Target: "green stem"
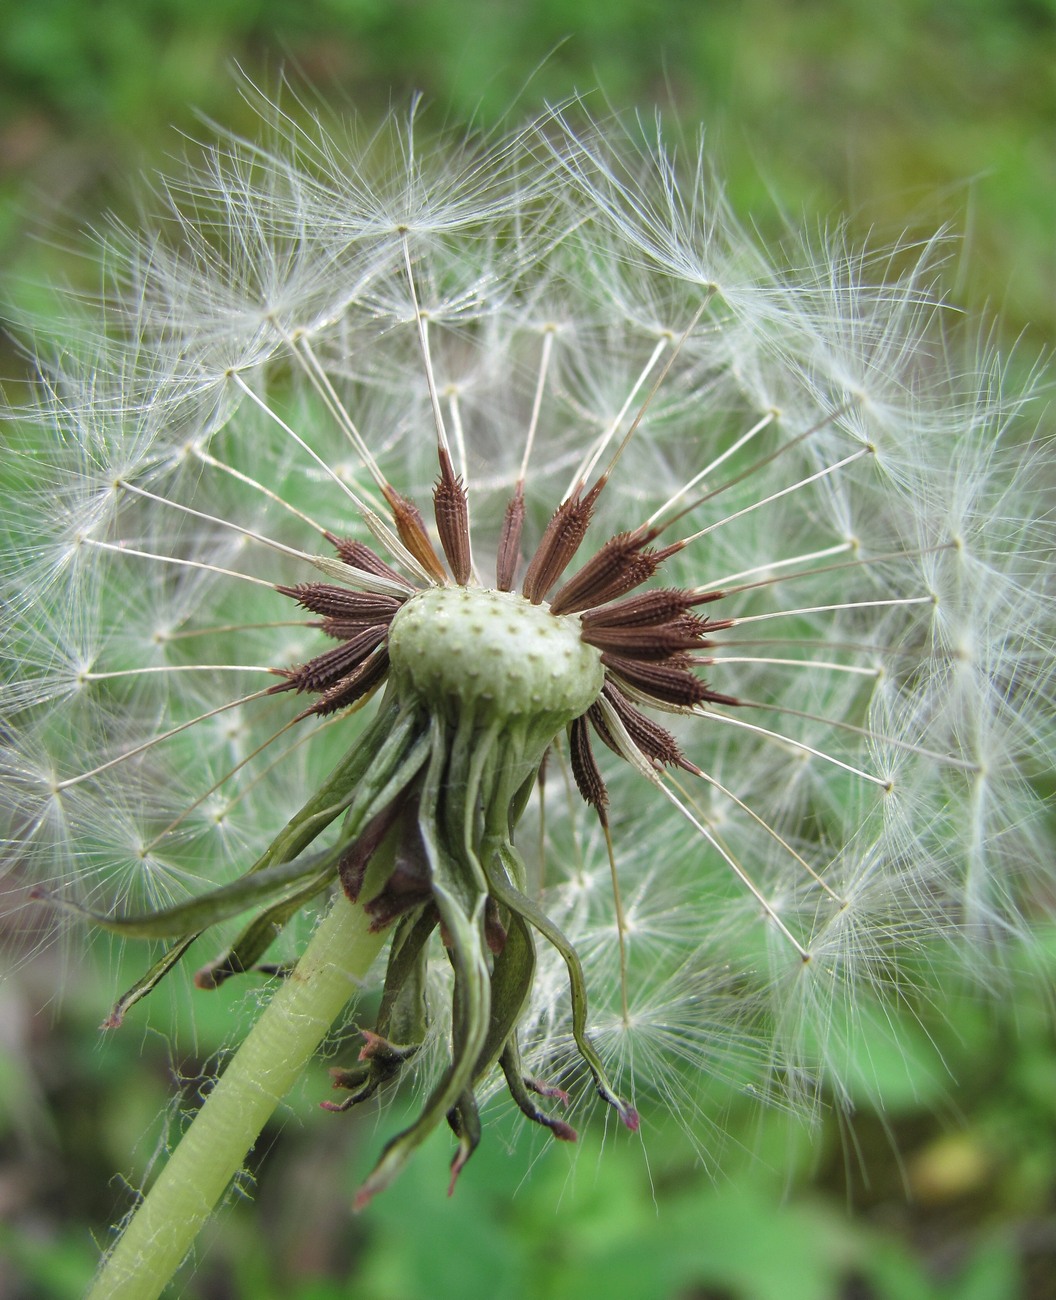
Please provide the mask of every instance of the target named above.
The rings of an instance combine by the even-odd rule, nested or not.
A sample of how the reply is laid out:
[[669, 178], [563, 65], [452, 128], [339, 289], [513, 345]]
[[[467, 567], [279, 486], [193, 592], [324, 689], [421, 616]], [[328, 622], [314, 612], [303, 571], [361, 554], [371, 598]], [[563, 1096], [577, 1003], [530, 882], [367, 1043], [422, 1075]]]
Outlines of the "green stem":
[[364, 976], [387, 936], [369, 932], [370, 917], [340, 896], [317, 929], [291, 976], [282, 984], [230, 1062], [100, 1270], [87, 1300], [156, 1300], [192, 1246], [267, 1121], [296, 1080], [343, 1008], [354, 994], [356, 980]]

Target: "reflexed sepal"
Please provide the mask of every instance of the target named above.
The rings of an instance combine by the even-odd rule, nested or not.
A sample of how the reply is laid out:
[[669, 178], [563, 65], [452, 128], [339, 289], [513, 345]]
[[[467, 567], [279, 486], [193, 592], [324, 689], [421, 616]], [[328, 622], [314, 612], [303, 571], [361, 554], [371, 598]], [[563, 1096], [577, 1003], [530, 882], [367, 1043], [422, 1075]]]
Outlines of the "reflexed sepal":
[[437, 924], [436, 910], [427, 906], [412, 916], [405, 916], [396, 926], [390, 950], [382, 1000], [374, 1031], [360, 1030], [366, 1042], [359, 1055], [359, 1066], [350, 1070], [332, 1070], [333, 1087], [351, 1090], [354, 1094], [341, 1103], [322, 1102], [324, 1110], [344, 1110], [369, 1098], [383, 1085], [393, 1079], [421, 1047], [428, 1025], [425, 988], [428, 941]]
[[45, 900], [60, 908], [91, 920], [96, 926], [125, 937], [146, 938], [196, 937], [201, 930], [236, 915], [257, 903], [298, 893], [314, 885], [313, 892], [318, 892], [333, 875], [341, 848], [333, 848], [302, 858], [271, 866], [179, 904], [148, 913], [111, 917], [42, 890], [34, 891], [33, 897]]
[[524, 1076], [515, 1034], [511, 1036], [500, 1059], [500, 1064], [511, 1096], [524, 1115], [532, 1121], [548, 1128], [559, 1141], [575, 1141], [579, 1138], [576, 1130], [564, 1121], [550, 1115], [539, 1107], [532, 1098], [532, 1093], [555, 1098], [567, 1105], [568, 1095], [561, 1089], [546, 1087]]
[[522, 917], [543, 935], [563, 958], [569, 978], [573, 1036], [580, 1054], [591, 1073], [598, 1093], [616, 1112], [626, 1127], [632, 1131], [637, 1131], [640, 1121], [636, 1110], [620, 1099], [608, 1081], [602, 1061], [586, 1033], [587, 1001], [586, 986], [582, 967], [575, 949], [556, 924], [534, 903], [513, 886], [511, 880], [525, 878], [524, 865], [512, 843], [500, 847], [498, 854], [489, 871], [489, 886], [494, 896], [514, 913]]
[[480, 787], [460, 787], [448, 780], [449, 739], [444, 721], [434, 716], [428, 725], [432, 751], [420, 794], [419, 829], [432, 883], [432, 896], [439, 918], [454, 978], [450, 1063], [428, 1097], [416, 1122], [390, 1140], [354, 1199], [354, 1209], [359, 1210], [390, 1183], [416, 1149], [458, 1103], [473, 1081], [476, 1063], [485, 1044], [490, 1018], [490, 975], [484, 932], [484, 915], [487, 893], [479, 864], [464, 852], [465, 844], [452, 854], [446, 841], [441, 820], [450, 824], [451, 802], [475, 803]]
[[111, 1029], [119, 1027], [129, 1009], [153, 990], [156, 986], [181, 959], [200, 934], [194, 932], [167, 948], [158, 960], [137, 980], [135, 984], [114, 1003], [108, 1016], [101, 1024], [100, 1029]]

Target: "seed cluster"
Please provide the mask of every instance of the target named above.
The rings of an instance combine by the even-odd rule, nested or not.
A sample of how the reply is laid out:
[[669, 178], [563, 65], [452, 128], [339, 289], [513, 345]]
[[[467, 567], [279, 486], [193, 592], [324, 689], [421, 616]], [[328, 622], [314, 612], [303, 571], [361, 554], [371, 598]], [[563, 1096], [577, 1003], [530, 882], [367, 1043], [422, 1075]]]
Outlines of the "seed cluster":
[[[354, 582], [357, 572], [405, 589], [407, 595], [385, 596], [320, 582], [277, 588], [323, 619], [315, 625], [342, 644], [295, 668], [275, 670], [285, 679], [274, 691], [298, 690], [320, 697], [301, 716], [328, 714], [354, 703], [381, 685], [392, 665], [393, 637], [415, 644], [404, 674], [412, 678], [421, 698], [468, 704], [471, 698], [482, 698], [504, 714], [564, 712], [569, 707], [571, 767], [582, 798], [601, 811], [608, 799], [591, 747], [590, 730], [617, 754], [622, 752], [602, 697], [638, 751], [649, 763], [676, 764], [685, 762], [673, 736], [641, 712], [634, 701], [668, 710], [691, 710], [703, 704], [738, 705], [736, 697], [712, 690], [695, 671], [704, 661], [691, 653], [713, 646], [710, 634], [732, 625], [730, 620], [709, 620], [691, 611], [722, 598], [724, 593], [663, 589], [634, 594], [680, 546], [653, 548], [659, 530], [643, 528], [611, 537], [545, 604], [545, 599], [580, 548], [607, 477], [603, 474], [589, 491], [580, 486], [555, 511], [525, 572], [520, 603], [508, 599], [517, 569], [524, 510], [520, 493], [509, 502], [500, 541], [495, 592], [467, 586], [473, 579], [466, 491], [441, 451], [441, 475], [433, 494], [434, 518], [451, 576], [435, 551], [418, 508], [389, 486], [385, 492], [400, 539], [436, 585], [417, 590], [362, 542], [327, 535]], [[577, 654], [568, 643], [572, 615], [581, 641], [598, 654]], [[568, 681], [568, 700], [553, 697], [562, 681]], [[529, 621], [525, 606], [546, 612]], [[595, 660], [605, 669], [596, 683]]]

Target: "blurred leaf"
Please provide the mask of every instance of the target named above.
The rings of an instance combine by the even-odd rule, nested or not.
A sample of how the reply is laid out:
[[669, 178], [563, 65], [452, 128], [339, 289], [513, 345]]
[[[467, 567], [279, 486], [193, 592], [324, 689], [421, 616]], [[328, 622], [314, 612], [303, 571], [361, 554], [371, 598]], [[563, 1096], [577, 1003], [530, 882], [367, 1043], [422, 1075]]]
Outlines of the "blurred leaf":
[[98, 1252], [78, 1233], [65, 1234], [56, 1240], [34, 1239], [0, 1223], [0, 1255], [10, 1261], [16, 1272], [16, 1278], [5, 1277], [5, 1295], [7, 1281], [16, 1281], [20, 1272], [30, 1288], [24, 1292], [37, 1300], [81, 1300], [98, 1264]]
[[946, 1300], [1016, 1300], [1023, 1295], [1020, 1271], [1015, 1251], [1004, 1242], [994, 1241], [982, 1245], [962, 1271], [956, 1281], [945, 1292]]

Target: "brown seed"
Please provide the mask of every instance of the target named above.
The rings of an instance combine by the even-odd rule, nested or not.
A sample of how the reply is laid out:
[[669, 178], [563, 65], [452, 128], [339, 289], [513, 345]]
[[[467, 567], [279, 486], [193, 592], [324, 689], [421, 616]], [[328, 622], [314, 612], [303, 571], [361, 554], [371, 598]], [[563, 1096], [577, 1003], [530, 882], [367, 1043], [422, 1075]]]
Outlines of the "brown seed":
[[582, 640], [602, 650], [637, 659], [653, 661], [667, 659], [677, 652], [701, 646], [701, 635], [695, 629], [689, 633], [678, 626], [669, 624], [655, 627], [583, 627], [581, 633]]
[[472, 574], [472, 565], [467, 493], [461, 477], [456, 477], [447, 450], [440, 448], [441, 477], [434, 490], [434, 515], [438, 532], [444, 552], [456, 582], [464, 586]]
[[731, 697], [721, 696], [711, 691], [706, 684], [685, 668], [671, 663], [647, 663], [603, 651], [602, 663], [631, 686], [660, 702], [683, 707], [691, 707], [704, 701], [733, 704], [738, 702]]
[[407, 585], [406, 580], [398, 573], [377, 556], [373, 550], [360, 541], [348, 538], [340, 538], [327, 531], [323, 534], [337, 552], [340, 559], [349, 566], [374, 575], [387, 578], [403, 586]]
[[389, 622], [403, 602], [395, 597], [356, 592], [342, 587], [321, 582], [313, 582], [292, 586], [280, 586], [276, 588], [279, 592], [294, 599], [304, 608], [334, 620], [373, 622]]
[[648, 535], [635, 532], [625, 532], [609, 538], [578, 572], [561, 587], [550, 605], [555, 613], [569, 613], [603, 603], [631, 590], [652, 575], [656, 568], [652, 552], [644, 550], [649, 539]]
[[554, 512], [526, 572], [521, 591], [531, 603], [538, 604], [542, 601], [576, 553], [585, 535], [598, 496], [604, 484], [601, 479], [581, 498], [579, 488]]
[[525, 512], [525, 503], [523, 493], [523, 485], [518, 484], [517, 491], [506, 507], [498, 548], [496, 569], [497, 573], [497, 588], [502, 591], [512, 591], [516, 572], [520, 558], [520, 544]]
[[606, 682], [602, 692], [619, 717], [632, 741], [645, 756], [666, 765], [683, 765], [685, 760], [674, 736], [638, 710], [612, 682]]
[[440, 583], [446, 583], [447, 575], [428, 535], [422, 513], [413, 503], [399, 494], [387, 483], [382, 490], [392, 512], [393, 520], [400, 538], [408, 550], [425, 570]]
[[624, 627], [645, 626], [671, 622], [684, 614], [698, 602], [698, 598], [688, 591], [673, 589], [659, 589], [634, 595], [597, 608], [590, 608], [582, 614], [583, 627]]
[[599, 811], [605, 808], [608, 802], [607, 790], [591, 749], [586, 715], [582, 715], [572, 723], [569, 731], [571, 767], [576, 786], [585, 802]]
[[382, 626], [373, 626], [363, 629], [343, 644], [321, 654], [294, 669], [279, 670], [287, 679], [284, 683], [271, 689], [271, 694], [294, 688], [298, 691], [323, 692], [342, 681], [367, 658], [386, 637], [386, 629]]
[[383, 644], [348, 676], [325, 692], [315, 704], [300, 714], [297, 720], [310, 716], [326, 716], [352, 704], [366, 695], [384, 679], [389, 667], [388, 648]]

